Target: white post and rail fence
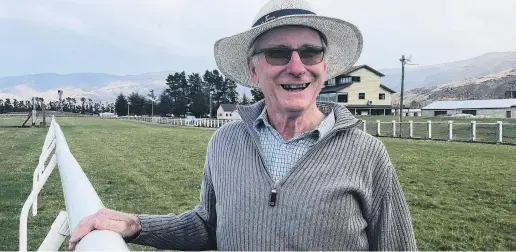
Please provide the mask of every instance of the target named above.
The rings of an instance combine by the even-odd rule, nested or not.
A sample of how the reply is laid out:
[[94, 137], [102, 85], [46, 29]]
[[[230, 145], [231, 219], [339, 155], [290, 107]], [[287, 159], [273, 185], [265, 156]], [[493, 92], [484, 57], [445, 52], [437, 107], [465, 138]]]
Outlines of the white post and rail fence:
[[[19, 251], [27, 251], [28, 231], [28, 219], [30, 210], [32, 207], [32, 216], [37, 216], [37, 198], [45, 183], [56, 166], [58, 167], [61, 180], [65, 203], [66, 210], [59, 212], [44, 240], [37, 251], [58, 251], [64, 241], [75, 229], [81, 220], [104, 207], [102, 202], [95, 190], [80, 166], [72, 154], [68, 146], [64, 135], [54, 117], [52, 117], [49, 129], [45, 139], [39, 161], [33, 175], [33, 188], [29, 196], [22, 208], [20, 216], [19, 237]], [[95, 230], [84, 237], [76, 246], [75, 251], [127, 251], [129, 250], [123, 238], [117, 233], [105, 230]]]
[[372, 135], [382, 137], [402, 138], [432, 140], [466, 142], [491, 143], [499, 144], [516, 145], [516, 123], [507, 123], [502, 121], [492, 122], [482, 122], [472, 121], [468, 122], [462, 121], [433, 121], [429, 120], [425, 122], [420, 122], [410, 121], [399, 123], [399, 121], [383, 122], [379, 120], [371, 122], [362, 119], [361, 128]]
[[[442, 141], [472, 142], [481, 143], [491, 143], [512, 145], [516, 145], [516, 123], [510, 123], [501, 121], [493, 122], [488, 122], [466, 121], [462, 120], [454, 121], [429, 120], [425, 122], [419, 121], [410, 121], [399, 123], [399, 121], [382, 121], [378, 120], [374, 121], [361, 120], [361, 124], [358, 127], [374, 136], [383, 137], [418, 139]], [[123, 116], [121, 117], [114, 117], [111, 119], [131, 120], [136, 121], [174, 126], [200, 127], [207, 128], [218, 128], [234, 120], [225, 120], [204, 118], [186, 119], [177, 119], [161, 117], [135, 116]]]

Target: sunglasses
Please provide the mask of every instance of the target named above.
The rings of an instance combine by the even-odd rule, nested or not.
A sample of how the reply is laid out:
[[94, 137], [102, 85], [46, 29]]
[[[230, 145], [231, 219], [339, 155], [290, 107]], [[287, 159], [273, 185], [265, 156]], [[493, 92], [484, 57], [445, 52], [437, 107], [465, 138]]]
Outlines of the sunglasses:
[[287, 47], [279, 46], [281, 47], [266, 48], [254, 53], [253, 56], [258, 54], [263, 53], [267, 62], [272, 65], [278, 66], [285, 65], [290, 62], [292, 55], [294, 51], [298, 52], [302, 63], [306, 65], [314, 65], [319, 63], [323, 61], [325, 51], [325, 47], [310, 46], [306, 46], [294, 49]]

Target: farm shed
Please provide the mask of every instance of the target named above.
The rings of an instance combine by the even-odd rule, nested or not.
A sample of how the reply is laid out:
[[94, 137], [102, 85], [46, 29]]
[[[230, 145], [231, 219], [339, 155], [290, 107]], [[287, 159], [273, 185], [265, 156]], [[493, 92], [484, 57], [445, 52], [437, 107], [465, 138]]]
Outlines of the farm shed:
[[490, 100], [473, 100], [451, 101], [436, 101], [422, 108], [422, 116], [427, 117], [462, 114], [470, 114], [476, 116], [481, 116], [497, 118], [516, 118], [516, 99], [494, 99]]

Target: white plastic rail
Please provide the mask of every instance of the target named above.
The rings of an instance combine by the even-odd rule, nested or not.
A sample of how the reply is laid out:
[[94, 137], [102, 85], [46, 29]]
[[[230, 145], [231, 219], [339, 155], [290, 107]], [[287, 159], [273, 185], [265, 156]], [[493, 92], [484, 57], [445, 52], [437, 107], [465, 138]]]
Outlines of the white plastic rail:
[[[23, 207], [20, 216], [19, 239], [19, 251], [27, 251], [27, 220], [31, 205], [33, 210], [33, 216], [37, 216], [37, 197], [48, 178], [56, 166], [58, 166], [64, 195], [66, 210], [60, 212], [52, 225], [48, 234], [38, 249], [40, 251], [58, 251], [63, 242], [75, 229], [80, 221], [86, 217], [96, 212], [104, 206], [98, 195], [68, 147], [66, 140], [60, 127], [56, 122], [53, 116], [47, 133], [38, 164], [33, 176], [33, 189]], [[75, 247], [75, 251], [127, 251], [129, 250], [124, 240], [118, 233], [104, 230], [95, 230], [84, 237]], [[45, 167], [45, 164], [50, 156], [50, 160]]]

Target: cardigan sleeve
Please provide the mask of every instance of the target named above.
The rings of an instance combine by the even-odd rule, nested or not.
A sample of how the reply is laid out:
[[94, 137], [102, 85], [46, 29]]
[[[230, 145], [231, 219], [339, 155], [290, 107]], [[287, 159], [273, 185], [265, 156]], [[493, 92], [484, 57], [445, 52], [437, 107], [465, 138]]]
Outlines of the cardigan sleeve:
[[197, 251], [206, 250], [217, 250], [216, 239], [216, 208], [215, 210], [216, 200], [214, 190], [211, 180], [209, 162], [207, 157], [201, 188], [200, 197], [200, 203], [191, 210], [179, 215], [174, 214], [160, 215], [138, 215], [141, 222], [141, 232], [133, 239], [126, 242], [149, 246], [160, 249], [169, 250], [193, 250]]
[[376, 169], [377, 182], [374, 186], [376, 192], [372, 202], [373, 210], [368, 222], [368, 226], [367, 233], [371, 250], [410, 251], [418, 250], [417, 249], [412, 220], [407, 202], [401, 185], [386, 149], [384, 145], [380, 144], [380, 153]]

